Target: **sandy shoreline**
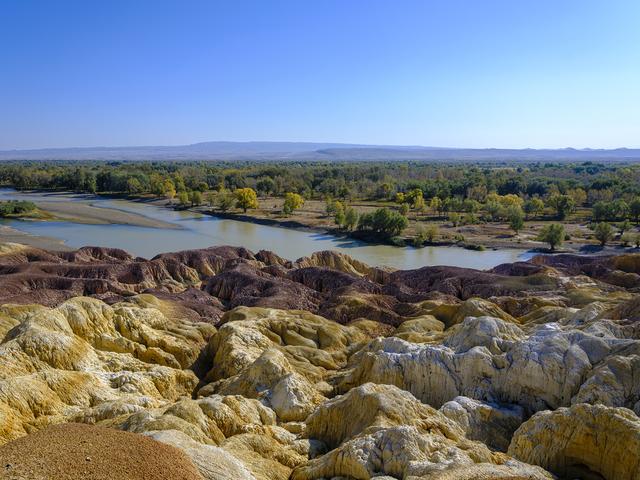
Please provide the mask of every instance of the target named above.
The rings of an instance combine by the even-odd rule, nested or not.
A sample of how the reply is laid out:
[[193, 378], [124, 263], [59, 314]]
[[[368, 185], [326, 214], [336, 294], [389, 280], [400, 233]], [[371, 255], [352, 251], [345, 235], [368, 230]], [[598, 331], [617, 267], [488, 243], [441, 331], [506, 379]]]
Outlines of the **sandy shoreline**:
[[[182, 229], [179, 225], [125, 210], [119, 210], [117, 206], [96, 206], [97, 200], [106, 198], [134, 203], [143, 203], [162, 208], [171, 208], [166, 199], [152, 198], [124, 198], [120, 196], [82, 195], [66, 192], [45, 193], [46, 199], [42, 201], [42, 192], [31, 192], [41, 195], [37, 198], [30, 198], [31, 194], [26, 192], [19, 195], [26, 200], [33, 200], [41, 209], [54, 217], [53, 221], [61, 221], [92, 225], [125, 225], [163, 229]], [[273, 216], [273, 207], [245, 214], [232, 212], [219, 212], [205, 206], [194, 207], [185, 209], [197, 214], [212, 216], [224, 219], [301, 231], [322, 233], [339, 238], [353, 238], [371, 245], [383, 245], [392, 243], [364, 237], [355, 233], [348, 234], [337, 229], [321, 211], [319, 203], [311, 210], [288, 217]], [[505, 249], [546, 252], [544, 243], [532, 241], [530, 232], [519, 235], [516, 240], [512, 236], [498, 235], [493, 230], [489, 236], [484, 230], [495, 227], [491, 226], [469, 226], [459, 228], [465, 233], [466, 241], [460, 242], [455, 241], [449, 236], [434, 243], [429, 246], [467, 248], [473, 250], [476, 244], [483, 245], [487, 249], [497, 251]], [[58, 238], [35, 235], [21, 231], [19, 225], [0, 226], [0, 242], [20, 243], [50, 250], [70, 250], [71, 248]], [[567, 241], [559, 251], [563, 252], [597, 254], [623, 251], [627, 249], [610, 246], [604, 249], [578, 241]], [[410, 245], [412, 237], [404, 235], [403, 242]]]
[[90, 204], [90, 200], [86, 202], [82, 201], [65, 202], [61, 201], [37, 201], [39, 207], [55, 216], [57, 220], [77, 223], [94, 224], [117, 224], [128, 225], [152, 228], [166, 228], [179, 229], [180, 227], [172, 223], [150, 218], [143, 215], [110, 208], [97, 207]]
[[50, 214], [53, 218], [44, 221], [64, 221], [83, 224], [113, 224], [137, 226], [151, 228], [159, 228], [180, 229], [181, 227], [173, 223], [151, 218], [142, 214], [120, 210], [116, 207], [101, 207], [98, 202], [105, 199], [121, 199], [121, 197], [112, 197], [99, 195], [81, 194], [70, 192], [24, 191], [16, 193], [15, 197], [23, 200], [32, 201], [43, 211]]
[[17, 243], [31, 246], [47, 250], [62, 251], [69, 251], [75, 249], [65, 244], [63, 240], [52, 237], [33, 235], [26, 233], [5, 225], [0, 225], [0, 243]]
[[[180, 229], [180, 225], [155, 219], [136, 213], [123, 211], [116, 208], [108, 208], [96, 206], [92, 204], [99, 196], [82, 195], [81, 200], [75, 193], [49, 193], [50, 198], [43, 201], [39, 198], [31, 198], [29, 191], [19, 194], [26, 200], [33, 200], [39, 208], [52, 216], [52, 220], [35, 220], [44, 222], [53, 221], [59, 221], [95, 225], [127, 225], [151, 228], [166, 229]], [[18, 225], [11, 226], [5, 225], [0, 225], [0, 242], [19, 243], [49, 250], [68, 251], [73, 249], [61, 239], [47, 236], [34, 235], [20, 230]], [[43, 192], [32, 192], [41, 194]]]

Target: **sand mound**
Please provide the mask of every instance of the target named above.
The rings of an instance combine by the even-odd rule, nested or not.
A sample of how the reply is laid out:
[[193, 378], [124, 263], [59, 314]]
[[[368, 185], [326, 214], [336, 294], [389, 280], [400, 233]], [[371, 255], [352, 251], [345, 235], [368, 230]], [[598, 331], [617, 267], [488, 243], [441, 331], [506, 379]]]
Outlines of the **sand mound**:
[[80, 424], [63, 424], [50, 427], [30, 435], [11, 442], [0, 447], [0, 478], [14, 480], [23, 479], [38, 480], [42, 479], [71, 480], [81, 479], [88, 480], [161, 480], [201, 480], [202, 478], [195, 467], [183, 452], [171, 446], [157, 442], [147, 437], [122, 431]]

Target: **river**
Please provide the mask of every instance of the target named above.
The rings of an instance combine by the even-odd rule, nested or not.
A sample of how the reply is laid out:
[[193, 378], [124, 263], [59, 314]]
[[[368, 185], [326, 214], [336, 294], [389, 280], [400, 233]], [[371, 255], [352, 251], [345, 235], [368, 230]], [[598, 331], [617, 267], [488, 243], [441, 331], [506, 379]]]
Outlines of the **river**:
[[135, 213], [176, 225], [181, 228], [152, 228], [128, 225], [106, 224], [86, 224], [58, 221], [34, 221], [3, 219], [0, 223], [32, 235], [52, 237], [62, 240], [72, 248], [90, 245], [121, 248], [137, 256], [150, 258], [159, 253], [221, 245], [242, 246], [256, 252], [261, 249], [270, 250], [285, 258], [294, 260], [320, 250], [336, 250], [347, 254], [370, 265], [385, 266], [402, 269], [411, 269], [429, 265], [446, 265], [485, 269], [491, 268], [499, 264], [531, 258], [531, 253], [515, 249], [475, 251], [454, 247], [437, 246], [418, 248], [368, 244], [354, 239], [340, 238], [331, 235], [256, 224], [219, 218], [188, 211], [176, 211], [147, 203], [80, 195], [65, 195], [41, 193], [20, 193], [10, 189], [0, 189], [0, 200], [23, 199], [36, 202], [45, 201], [83, 202], [98, 207]]

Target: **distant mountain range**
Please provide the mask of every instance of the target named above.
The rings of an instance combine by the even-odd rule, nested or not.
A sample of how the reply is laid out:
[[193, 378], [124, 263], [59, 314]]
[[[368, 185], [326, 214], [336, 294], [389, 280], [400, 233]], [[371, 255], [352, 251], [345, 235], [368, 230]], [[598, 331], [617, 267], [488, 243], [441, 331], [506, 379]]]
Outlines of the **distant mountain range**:
[[481, 149], [429, 147], [421, 146], [403, 146], [293, 142], [236, 142], [214, 141], [178, 146], [98, 147], [56, 148], [45, 149], [0, 151], [0, 160], [104, 160], [108, 161], [125, 160], [133, 161], [152, 160], [158, 161], [177, 160], [197, 160], [210, 161], [233, 160], [343, 161], [407, 160], [422, 161], [554, 161], [640, 161], [640, 149], [621, 148], [617, 149], [499, 149], [495, 148]]

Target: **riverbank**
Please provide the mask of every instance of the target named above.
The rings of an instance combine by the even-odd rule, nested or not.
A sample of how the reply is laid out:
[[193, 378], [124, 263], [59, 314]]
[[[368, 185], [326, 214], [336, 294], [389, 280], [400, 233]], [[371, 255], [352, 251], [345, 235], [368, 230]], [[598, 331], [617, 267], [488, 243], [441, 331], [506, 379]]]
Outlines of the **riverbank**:
[[[408, 215], [409, 225], [401, 236], [391, 239], [386, 239], [362, 232], [348, 232], [336, 227], [332, 217], [326, 215], [324, 202], [313, 200], [306, 201], [304, 207], [287, 217], [281, 214], [282, 200], [275, 198], [260, 198], [260, 208], [243, 213], [225, 212], [202, 206], [186, 209], [219, 218], [311, 232], [321, 233], [341, 238], [351, 238], [373, 245], [414, 246], [413, 240], [420, 228], [436, 227], [438, 231], [437, 239], [429, 243], [425, 243], [425, 247], [435, 246], [442, 247], [454, 246], [474, 250], [489, 250], [514, 249], [524, 251], [544, 251], [548, 245], [536, 240], [541, 229], [553, 221], [528, 221], [521, 232], [514, 234], [506, 225], [495, 223], [483, 223], [472, 225], [457, 226], [445, 219], [412, 212]], [[562, 251], [579, 252], [596, 244], [588, 238], [592, 234], [585, 225], [577, 223], [566, 223], [565, 228], [569, 238], [563, 244]], [[367, 213], [383, 206], [394, 207], [394, 205], [377, 202], [359, 202], [350, 205], [362, 213]], [[167, 202], [161, 200], [156, 203], [167, 207]]]
[[[190, 212], [222, 219], [331, 236], [340, 241], [355, 240], [369, 245], [414, 246], [413, 240], [419, 228], [435, 227], [438, 231], [435, 242], [426, 243], [423, 247], [459, 247], [471, 250], [512, 250], [545, 252], [547, 245], [536, 240], [539, 230], [554, 221], [538, 220], [527, 221], [522, 231], [515, 235], [505, 224], [493, 223], [482, 223], [471, 225], [454, 225], [446, 219], [426, 214], [408, 213], [409, 226], [400, 237], [386, 239], [362, 232], [347, 232], [336, 227], [332, 217], [325, 214], [325, 202], [309, 199], [303, 207], [290, 216], [282, 215], [282, 199], [269, 197], [260, 199], [260, 208], [243, 213], [230, 211], [222, 212], [208, 206], [200, 206], [182, 209], [178, 209], [175, 202], [149, 195], [133, 197], [125, 195], [101, 194], [92, 195], [67, 192], [34, 192], [20, 192], [20, 197], [27, 199], [39, 196], [38, 205], [53, 220], [95, 225], [125, 225], [163, 229], [181, 229], [180, 225], [160, 218], [147, 216], [143, 213], [128, 211], [126, 203], [122, 203], [122, 210], [113, 204], [108, 207], [93, 205], [99, 200], [109, 200], [156, 206], [167, 210]], [[581, 253], [596, 246], [586, 222], [564, 222], [568, 238], [563, 244], [562, 251]], [[350, 204], [362, 214], [383, 206], [395, 208], [392, 203], [362, 201]]]
[[[141, 197], [134, 201], [117, 196], [78, 196], [74, 194], [63, 195], [46, 193], [36, 194], [31, 192], [29, 199], [35, 202], [64, 201], [68, 203], [92, 203], [101, 214], [113, 209], [144, 216], [154, 220], [172, 223], [180, 228], [146, 228], [133, 225], [108, 224], [104, 222], [88, 224], [65, 221], [31, 221], [4, 219], [0, 223], [28, 235], [20, 238], [9, 237], [4, 241], [15, 241], [49, 249], [76, 248], [84, 246], [99, 246], [124, 249], [139, 257], [151, 258], [162, 252], [207, 248], [213, 246], [227, 245], [247, 248], [254, 251], [267, 250], [273, 251], [282, 257], [294, 260], [322, 250], [332, 250], [350, 255], [358, 260], [371, 265], [401, 269], [411, 269], [431, 265], [444, 265], [486, 269], [502, 264], [526, 259], [531, 255], [522, 250], [504, 248], [496, 250], [470, 251], [454, 246], [427, 246], [423, 248], [400, 248], [396, 246], [369, 243], [342, 235], [338, 236], [288, 223], [281, 229], [272, 222], [261, 224], [255, 222], [220, 218], [202, 213], [211, 209], [206, 207], [190, 210], [175, 209], [167, 200], [149, 197]], [[25, 194], [4, 189], [0, 194], [3, 199], [25, 199]], [[63, 240], [47, 243], [37, 237]]]
[[60, 251], [69, 251], [74, 249], [67, 245], [60, 239], [46, 236], [30, 234], [5, 225], [0, 225], [0, 243], [16, 243], [30, 246], [47, 250]]
[[[27, 200], [31, 200], [37, 196], [36, 204], [39, 210], [45, 214], [40, 217], [31, 219], [35, 221], [59, 221], [83, 224], [104, 225], [112, 224], [117, 225], [127, 225], [151, 228], [160, 228], [179, 229], [179, 225], [131, 212], [123, 211], [116, 208], [105, 208], [93, 205], [97, 199], [106, 197], [95, 195], [76, 194], [69, 192], [46, 192], [30, 191], [28, 192], [20, 192], [20, 196]], [[46, 200], [40, 199], [44, 195]]]

